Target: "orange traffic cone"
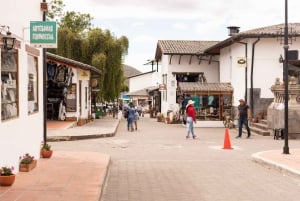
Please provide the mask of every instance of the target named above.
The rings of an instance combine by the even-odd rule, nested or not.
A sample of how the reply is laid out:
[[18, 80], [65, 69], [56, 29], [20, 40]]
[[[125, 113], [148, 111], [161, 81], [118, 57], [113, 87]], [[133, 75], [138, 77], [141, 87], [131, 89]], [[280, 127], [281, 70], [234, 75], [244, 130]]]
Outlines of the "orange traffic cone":
[[223, 149], [233, 149], [231, 146], [230, 138], [229, 133], [228, 127], [227, 129], [226, 127], [225, 133], [224, 144]]

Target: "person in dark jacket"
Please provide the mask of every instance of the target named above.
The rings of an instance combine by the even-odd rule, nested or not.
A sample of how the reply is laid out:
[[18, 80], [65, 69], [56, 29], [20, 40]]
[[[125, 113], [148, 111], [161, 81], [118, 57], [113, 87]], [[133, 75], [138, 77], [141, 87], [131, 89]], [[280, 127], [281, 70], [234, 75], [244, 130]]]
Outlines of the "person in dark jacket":
[[133, 103], [130, 103], [129, 106], [128, 110], [127, 125], [128, 131], [134, 131], [133, 124], [133, 122], [135, 118], [135, 111]]
[[248, 134], [247, 138], [250, 138], [251, 134], [250, 129], [248, 123], [249, 123], [248, 120], [251, 119], [250, 111], [250, 107], [246, 104], [244, 99], [241, 99], [239, 100], [240, 104], [238, 107], [238, 124], [239, 128], [238, 135], [236, 138], [241, 138], [242, 134], [242, 128], [244, 124], [245, 126]]
[[191, 132], [193, 139], [195, 139], [198, 137], [194, 134], [194, 123], [196, 123], [196, 114], [193, 104], [194, 106], [194, 102], [193, 100], [189, 100], [186, 106], [186, 121], [187, 127], [188, 129], [186, 138], [188, 139]]

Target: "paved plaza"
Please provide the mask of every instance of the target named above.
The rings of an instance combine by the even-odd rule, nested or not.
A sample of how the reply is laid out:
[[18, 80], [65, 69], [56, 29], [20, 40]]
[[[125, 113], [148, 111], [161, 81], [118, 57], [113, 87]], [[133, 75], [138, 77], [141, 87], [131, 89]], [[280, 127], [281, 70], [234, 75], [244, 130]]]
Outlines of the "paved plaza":
[[[271, 137], [253, 135], [249, 140], [245, 135], [240, 139], [235, 139], [236, 130], [229, 130], [233, 150], [223, 149], [225, 128], [196, 128], [195, 131], [199, 138], [186, 140], [186, 128], [179, 124], [170, 124], [160, 123], [145, 116], [138, 121], [138, 131], [128, 132], [125, 120], [121, 120], [116, 133], [114, 137], [110, 137], [72, 141], [51, 142], [54, 149], [60, 151], [98, 152], [109, 155], [111, 159], [105, 186], [102, 195], [101, 201], [270, 201], [298, 201], [300, 196], [300, 176], [269, 167], [253, 160], [253, 155], [263, 151], [274, 150], [281, 152], [284, 142], [280, 140], [275, 140]], [[300, 141], [290, 139], [289, 143], [291, 156], [294, 149], [300, 149]]]

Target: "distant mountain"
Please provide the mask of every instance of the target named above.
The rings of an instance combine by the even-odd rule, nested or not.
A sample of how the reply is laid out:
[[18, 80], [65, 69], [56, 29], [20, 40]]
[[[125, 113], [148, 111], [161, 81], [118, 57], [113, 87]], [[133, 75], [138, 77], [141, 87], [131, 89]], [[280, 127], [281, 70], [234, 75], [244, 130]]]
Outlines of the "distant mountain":
[[141, 74], [142, 72], [131, 66], [123, 64], [124, 76], [126, 78], [125, 83], [128, 87], [129, 86], [129, 82], [128, 78], [134, 76]]

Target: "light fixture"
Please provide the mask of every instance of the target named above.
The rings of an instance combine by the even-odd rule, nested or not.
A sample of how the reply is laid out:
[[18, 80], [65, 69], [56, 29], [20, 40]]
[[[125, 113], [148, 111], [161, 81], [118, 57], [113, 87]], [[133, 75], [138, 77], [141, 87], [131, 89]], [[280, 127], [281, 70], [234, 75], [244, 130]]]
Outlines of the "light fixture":
[[2, 38], [3, 46], [5, 50], [12, 50], [14, 46], [16, 38], [15, 38], [11, 36], [11, 32], [9, 30], [9, 26], [2, 26], [4, 25], [0, 26], [0, 34], [2, 31], [6, 31], [6, 36], [3, 36]]

